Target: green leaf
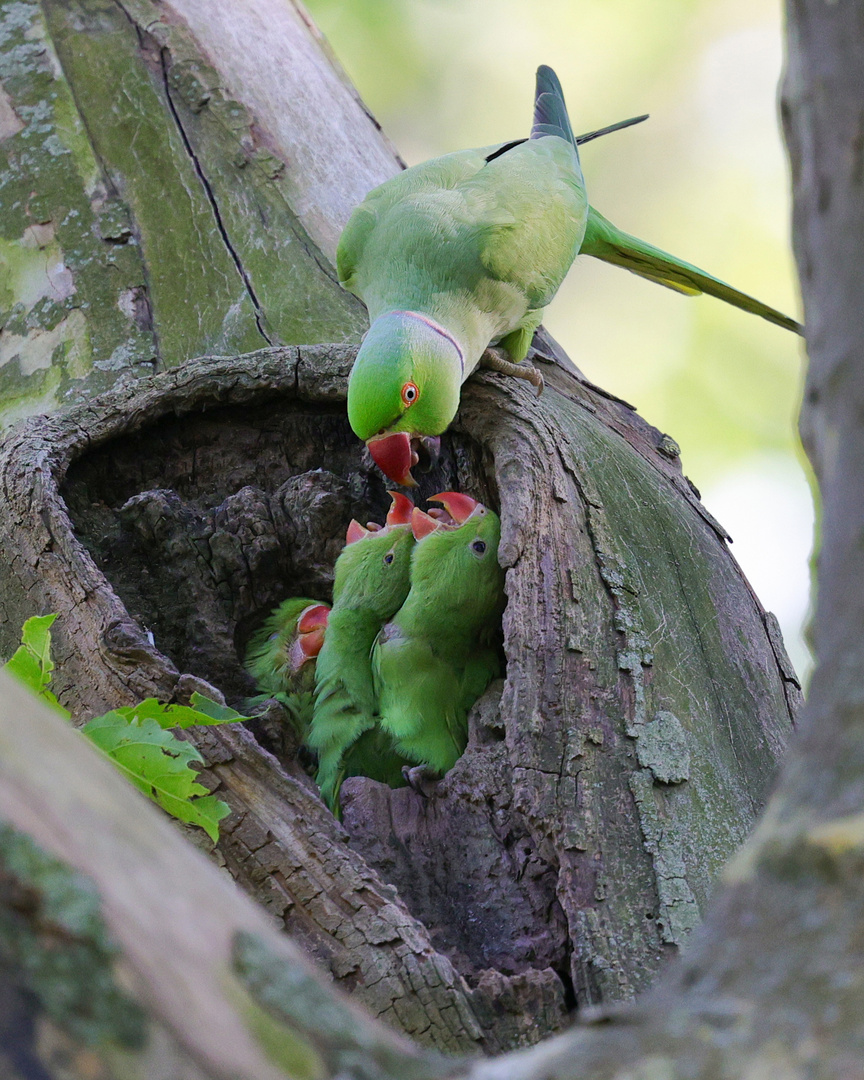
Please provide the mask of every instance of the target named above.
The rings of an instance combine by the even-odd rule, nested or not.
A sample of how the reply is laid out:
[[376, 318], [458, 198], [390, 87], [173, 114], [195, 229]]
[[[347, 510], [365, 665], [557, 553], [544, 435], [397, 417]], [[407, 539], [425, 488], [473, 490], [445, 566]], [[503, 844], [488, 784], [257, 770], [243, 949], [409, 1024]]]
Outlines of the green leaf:
[[[189, 766], [204, 761], [196, 748], [160, 726], [160, 722], [151, 716], [127, 718], [130, 707], [112, 711], [87, 723], [81, 730], [99, 750], [111, 760], [135, 786], [175, 818], [202, 827], [215, 843], [219, 838], [218, 822], [231, 811], [227, 804], [208, 793], [206, 788], [197, 781], [197, 772]], [[143, 703], [150, 711], [152, 698]]]
[[50, 653], [51, 647], [51, 633], [50, 628], [57, 617], [56, 613], [43, 616], [34, 616], [25, 621], [22, 630], [22, 644], [4, 666], [4, 670], [11, 674], [65, 717], [69, 718], [70, 714], [58, 701], [56, 697], [48, 688], [54, 666]]
[[129, 723], [142, 721], [148, 719], [156, 721], [163, 729], [174, 728], [184, 729], [194, 726], [210, 726], [221, 723], [246, 721], [247, 717], [226, 706], [222, 706], [194, 691], [191, 699], [195, 707], [174, 704], [166, 705], [153, 698], [146, 699], [136, 705], [119, 708], [115, 712], [126, 719]]
[[191, 704], [199, 713], [209, 717], [208, 721], [198, 721], [202, 723], [211, 723], [242, 722], [250, 718], [227, 706], [221, 705], [196, 691], [191, 694]]
[[35, 616], [27, 619], [23, 625], [21, 641], [39, 661], [46, 676], [45, 682], [50, 681], [50, 672], [53, 671], [54, 665], [50, 655], [51, 643], [51, 633], [50, 629], [57, 617], [57, 612], [44, 616]]
[[37, 659], [25, 646], [21, 645], [6, 664], [3, 669], [14, 676], [36, 694], [42, 694], [45, 685], [42, 669]]
[[[151, 697], [133, 706], [119, 708], [88, 722], [81, 731], [138, 789], [179, 820], [199, 826], [217, 843], [219, 835], [218, 822], [231, 811], [228, 805], [208, 792], [197, 780], [197, 773], [191, 766], [204, 760], [193, 745], [179, 738], [168, 729], [244, 721], [246, 717], [195, 692], [192, 696], [192, 706], [166, 705]], [[5, 666], [6, 670], [68, 718], [71, 714], [62, 707], [48, 687], [54, 666], [51, 656], [51, 627], [57, 616], [52, 614], [28, 619], [22, 629], [22, 644]]]

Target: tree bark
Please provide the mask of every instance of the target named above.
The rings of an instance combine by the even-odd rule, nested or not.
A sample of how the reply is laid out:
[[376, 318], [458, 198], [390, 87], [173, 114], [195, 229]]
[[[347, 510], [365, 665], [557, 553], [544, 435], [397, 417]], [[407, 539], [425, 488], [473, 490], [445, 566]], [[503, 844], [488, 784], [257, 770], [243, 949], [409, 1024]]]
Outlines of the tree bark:
[[[731, 557], [721, 532], [681, 474], [673, 444], [625, 405], [590, 386], [563, 362], [536, 354], [548, 377], [543, 399], [505, 377], [484, 375], [470, 382], [436, 470], [423, 480], [420, 495], [451, 487], [471, 491], [500, 509], [508, 601], [504, 630], [506, 682], [490, 689], [473, 715], [469, 749], [446, 778], [422, 793], [355, 779], [346, 784], [343, 831], [318, 802], [290, 747], [262, 725], [257, 732], [274, 757], [245, 732], [221, 728], [188, 733], [208, 759], [207, 784], [233, 806], [214, 856], [373, 1013], [439, 1049], [496, 1051], [528, 1043], [562, 1027], [569, 1008], [627, 999], [645, 988], [698, 922], [721, 866], [748, 832], [774, 773], [799, 692], [772, 619], [763, 613]], [[207, 358], [99, 397], [60, 416], [32, 419], [9, 434], [0, 452], [0, 531], [20, 554], [0, 585], [7, 652], [26, 614], [54, 610], [60, 699], [81, 718], [148, 695], [183, 698], [203, 678], [237, 700], [247, 689], [238, 659], [248, 633], [284, 594], [327, 596], [346, 521], [353, 515], [381, 516], [388, 501], [383, 483], [346, 425], [344, 398], [353, 349], [328, 347], [265, 351], [235, 359]]]
[[[793, 52], [785, 97], [795, 177], [797, 248], [813, 355], [804, 422], [824, 501], [814, 685], [802, 733], [758, 832], [725, 872], [725, 885], [681, 961], [637, 1005], [593, 1014], [584, 1005], [627, 995], [685, 935], [711, 884], [694, 854], [716, 867], [746, 828], [785, 733], [796, 688], [775, 634], [678, 469], [673, 443], [564, 367], [547, 365], [548, 392], [537, 406], [525, 389], [485, 374], [468, 386], [436, 482], [456, 481], [501, 507], [508, 597], [504, 634], [508, 678], [478, 704], [467, 754], [427, 796], [355, 781], [347, 795], [344, 834], [326, 814], [281, 743], [277, 760], [244, 733], [209, 732], [207, 776], [235, 806], [216, 856], [310, 946], [381, 1016], [445, 1049], [525, 1044], [560, 1022], [563, 1003], [580, 1003], [582, 1026], [517, 1056], [448, 1063], [411, 1047], [340, 1003], [257, 911], [43, 709], [4, 687], [0, 730], [0, 935], [4, 964], [5, 1062], [9, 1075], [368, 1076], [577, 1077], [852, 1076], [860, 1074], [862, 1035], [861, 625], [862, 406], [861, 313], [860, 78], [864, 30], [855, 4], [797, 0], [790, 7]], [[83, 713], [155, 690], [182, 696], [203, 676], [240, 692], [235, 650], [279, 580], [325, 584], [336, 525], [316, 552], [308, 538], [357, 500], [380, 512], [383, 493], [345, 433], [341, 401], [350, 351], [299, 349], [186, 365], [50, 419], [29, 421], [3, 443], [2, 545], [15, 553], [2, 579], [3, 649], [31, 605], [57, 607], [61, 692]], [[441, 865], [458, 884], [467, 871], [497, 886], [485, 919], [433, 876]], [[194, 634], [180, 634], [194, 587], [160, 610], [172, 579], [213, 580]], [[328, 460], [303, 441], [309, 414], [326, 424]], [[259, 451], [266, 482], [248, 495], [256, 474], [224, 469]], [[132, 587], [149, 545], [156, 582]], [[99, 988], [83, 1002], [56, 992], [77, 985]], [[394, 841], [386, 852], [370, 821], [387, 823]], [[172, 488], [152, 482], [163, 476], [148, 454], [167, 460]], [[418, 874], [431, 884], [423, 897], [409, 887]]]
[[4, 0], [0, 5], [0, 277], [0, 424], [83, 400], [121, 380], [135, 379], [206, 353], [238, 353], [270, 344], [358, 341], [366, 324], [362, 305], [338, 286], [332, 264], [336, 238], [352, 207], [375, 185], [399, 170], [398, 160], [346, 80], [322, 51], [319, 38], [300, 7], [280, 0], [186, 0], [156, 4], [148, 0]]

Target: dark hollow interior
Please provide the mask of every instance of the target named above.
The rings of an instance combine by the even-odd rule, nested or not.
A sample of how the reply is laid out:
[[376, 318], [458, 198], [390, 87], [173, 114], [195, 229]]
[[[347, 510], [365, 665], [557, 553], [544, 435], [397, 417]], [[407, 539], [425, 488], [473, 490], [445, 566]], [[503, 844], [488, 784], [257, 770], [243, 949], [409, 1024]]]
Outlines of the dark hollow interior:
[[[331, 600], [333, 568], [351, 519], [382, 522], [390, 505], [386, 482], [350, 429], [343, 408], [316, 407], [279, 398], [258, 406], [224, 407], [190, 415], [162, 419], [135, 434], [87, 453], [70, 466], [62, 492], [76, 532], [132, 616], [153, 635], [156, 647], [179, 667], [219, 687], [230, 701], [239, 701], [254, 689], [241, 667], [248, 637], [277, 603], [292, 595]], [[445, 437], [439, 461], [411, 494], [417, 503], [440, 490], [461, 489], [495, 505], [475, 447]]]
[[[236, 707], [255, 689], [241, 667], [248, 638], [274, 606], [289, 595], [331, 600], [333, 568], [351, 519], [383, 521], [390, 504], [386, 482], [348, 426], [344, 407], [313, 406], [284, 397], [259, 403], [170, 417], [86, 453], [70, 466], [62, 491], [76, 532], [132, 616], [153, 635], [155, 646], [179, 668], [215, 684]], [[345, 823], [353, 845], [388, 880], [469, 980], [486, 968], [512, 973], [532, 968], [554, 968], [569, 986], [567, 932], [555, 892], [556, 868], [540, 857], [523, 823], [506, 809], [501, 792], [509, 787], [503, 731], [495, 702], [478, 710], [465, 763], [425, 796], [407, 788], [396, 792], [357, 777], [348, 783]], [[500, 510], [490, 462], [479, 445], [458, 432], [443, 437], [440, 460], [411, 493], [418, 506], [438, 490], [461, 490]], [[277, 736], [279, 716], [250, 724], [259, 740], [287, 764], [298, 748]], [[475, 775], [474, 754], [480, 755], [483, 775]]]

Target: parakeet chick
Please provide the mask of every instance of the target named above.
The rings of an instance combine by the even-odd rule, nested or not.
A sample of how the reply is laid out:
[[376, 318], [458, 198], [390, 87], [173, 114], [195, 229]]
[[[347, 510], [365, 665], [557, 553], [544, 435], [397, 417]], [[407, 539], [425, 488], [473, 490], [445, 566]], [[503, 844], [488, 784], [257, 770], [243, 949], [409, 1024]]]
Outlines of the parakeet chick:
[[450, 516], [448, 521], [413, 510], [412, 528], [416, 543], [411, 560], [411, 589], [403, 605], [377, 636], [373, 652], [373, 670], [381, 731], [391, 736], [396, 751], [410, 761], [444, 774], [454, 764], [467, 745], [467, 712], [501, 668], [495, 642], [504, 605], [504, 575], [497, 558], [501, 524], [496, 514], [469, 496], [447, 491], [429, 500], [441, 502]]
[[390, 783], [399, 779], [404, 761], [374, 737], [375, 698], [371, 667], [371, 648], [381, 626], [399, 610], [408, 594], [410, 557], [414, 542], [410, 524], [413, 505], [403, 494], [391, 493], [392, 503], [384, 528], [371, 524], [366, 529], [355, 520], [349, 525], [345, 547], [335, 563], [333, 605], [328, 621], [326, 639], [317, 660], [315, 705], [306, 744], [318, 754], [317, 782], [326, 803], [337, 813], [339, 789], [345, 776], [364, 775]]
[[300, 742], [307, 736], [311, 720], [315, 685], [315, 659], [322, 648], [330, 606], [308, 598], [288, 598], [275, 608], [249, 642], [244, 665], [260, 693], [258, 698], [251, 699], [252, 704], [267, 697], [276, 697], [288, 711]]
[[341, 237], [336, 257], [340, 282], [367, 305], [371, 322], [349, 378], [348, 419], [384, 473], [399, 484], [413, 485], [411, 469], [422, 457], [436, 457], [438, 440], [457, 412], [462, 384], [480, 363], [542, 385], [539, 373], [523, 361], [535, 331], [577, 254], [590, 254], [685, 294], [708, 293], [798, 333], [802, 329], [795, 321], [688, 264], [620, 231], [588, 204], [577, 144], [628, 122], [579, 138], [573, 136], [559, 80], [548, 66], [538, 68], [533, 124], [529, 139], [453, 153], [410, 168], [373, 190], [353, 213]]

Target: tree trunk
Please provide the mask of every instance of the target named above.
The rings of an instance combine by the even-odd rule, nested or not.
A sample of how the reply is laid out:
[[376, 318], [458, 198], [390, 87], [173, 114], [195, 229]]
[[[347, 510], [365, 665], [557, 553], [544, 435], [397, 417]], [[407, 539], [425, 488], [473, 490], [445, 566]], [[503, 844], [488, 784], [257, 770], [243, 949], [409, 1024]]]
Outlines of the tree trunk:
[[[264, 726], [258, 733], [274, 758], [246, 732], [222, 728], [189, 733], [209, 761], [208, 784], [233, 806], [215, 856], [375, 1014], [440, 1049], [494, 1051], [532, 1041], [563, 1026], [568, 1008], [629, 998], [644, 988], [698, 922], [722, 864], [746, 835], [771, 781], [798, 691], [771, 618], [763, 615], [713, 522], [683, 477], [670, 443], [622, 403], [603, 395], [562, 364], [546, 359], [547, 389], [539, 403], [525, 386], [487, 374], [470, 383], [436, 471], [424, 479], [421, 494], [455, 486], [501, 508], [501, 561], [507, 568], [506, 681], [488, 692], [474, 712], [469, 750], [446, 778], [423, 793], [355, 779], [346, 784], [343, 831], [318, 802], [289, 747]], [[331, 346], [197, 361], [53, 417], [32, 419], [8, 435], [0, 459], [6, 502], [0, 513], [0, 535], [16, 541], [19, 557], [1, 585], [8, 652], [25, 614], [57, 610], [57, 686], [66, 705], [82, 718], [143, 696], [182, 697], [203, 678], [237, 699], [247, 690], [238, 657], [249, 631], [283, 595], [329, 596], [333, 562], [351, 515], [382, 516], [387, 500], [383, 478], [370, 468], [344, 417], [344, 393], [353, 350]]]
[[[494, 1051], [531, 1042], [561, 1025], [567, 1005], [617, 1001], [643, 988], [703, 912], [716, 871], [748, 827], [765, 793], [798, 693], [777, 633], [731, 560], [721, 534], [681, 475], [674, 444], [557, 359], [546, 361], [547, 392], [538, 404], [525, 388], [487, 373], [469, 384], [438, 469], [420, 493], [455, 484], [501, 507], [508, 602], [504, 625], [506, 680], [477, 703], [468, 751], [445, 779], [422, 794], [355, 780], [347, 787], [344, 830], [325, 812], [277, 728], [212, 729], [197, 738], [207, 759], [206, 781], [233, 805], [214, 856], [377, 1015], [439, 1049]], [[521, 1055], [473, 1065], [423, 1054], [340, 1003], [271, 926], [54, 718], [10, 687], [0, 718], [0, 916], [6, 1071], [13, 1076], [373, 1076], [854, 1075], [862, 1055], [860, 619], [860, 349], [857, 256], [863, 238], [857, 174], [858, 121], [841, 56], [859, 73], [863, 36], [852, 5], [799, 2], [792, 12], [798, 47], [789, 79], [798, 222], [808, 321], [816, 320], [811, 432], [826, 508], [812, 719], [759, 831], [726, 873], [727, 886], [685, 956], [658, 988], [602, 1026], [583, 1027]], [[244, 691], [237, 657], [257, 617], [282, 595], [306, 588], [325, 593], [344, 522], [357, 505], [380, 516], [385, 492], [344, 422], [344, 385], [351, 349], [305, 347], [193, 362], [16, 429], [2, 445], [0, 537], [12, 556], [0, 581], [3, 650], [34, 610], [58, 610], [58, 688], [80, 716], [151, 693], [182, 698], [204, 678], [235, 697]], [[45, 5], [49, 20], [98, 13], [102, 28], [116, 7]], [[24, 3], [2, 9], [27, 53]], [[227, 307], [214, 322], [218, 341], [232, 342]], [[817, 133], [826, 143], [824, 161], [809, 157]]]
[[366, 324], [362, 304], [339, 287], [331, 264], [336, 238], [351, 209], [371, 187], [398, 171], [398, 162], [350, 87], [325, 56], [303, 11], [285, 0], [249, 0], [240, 7], [231, 0], [185, 0], [157, 4], [147, 0], [1, 0], [0, 7], [0, 315], [0, 424], [87, 398], [117, 381], [143, 376], [206, 353], [237, 353], [270, 344], [357, 341]]

